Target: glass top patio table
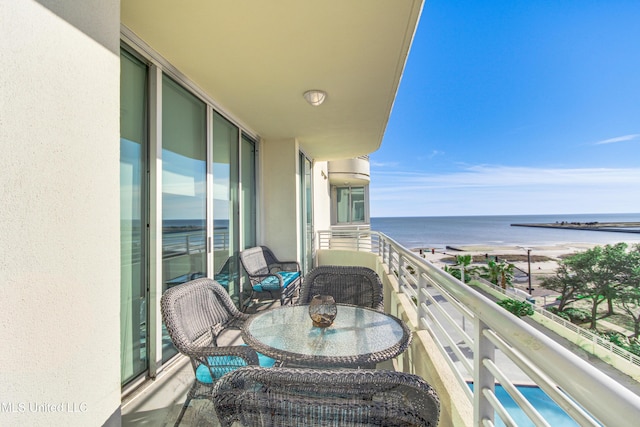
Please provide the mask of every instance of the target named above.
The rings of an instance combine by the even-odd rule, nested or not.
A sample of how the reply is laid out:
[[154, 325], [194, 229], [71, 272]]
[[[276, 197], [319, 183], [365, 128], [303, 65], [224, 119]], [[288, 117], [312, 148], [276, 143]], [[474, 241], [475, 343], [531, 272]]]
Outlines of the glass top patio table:
[[280, 307], [255, 314], [245, 323], [242, 332], [244, 342], [259, 352], [286, 363], [310, 366], [345, 367], [366, 367], [397, 356], [407, 348], [411, 340], [411, 333], [405, 323], [396, 317], [367, 308], [337, 303], [337, 315], [332, 325], [326, 328], [313, 327], [308, 311], [308, 305], [296, 305]]

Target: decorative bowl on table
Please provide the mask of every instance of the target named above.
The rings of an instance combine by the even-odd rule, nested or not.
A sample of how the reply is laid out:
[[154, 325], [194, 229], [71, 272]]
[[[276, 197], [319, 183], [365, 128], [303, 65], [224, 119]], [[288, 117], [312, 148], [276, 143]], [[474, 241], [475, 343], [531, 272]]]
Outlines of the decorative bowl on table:
[[331, 326], [337, 314], [337, 307], [334, 298], [330, 295], [315, 295], [312, 299], [309, 305], [309, 315], [315, 327], [325, 328]]

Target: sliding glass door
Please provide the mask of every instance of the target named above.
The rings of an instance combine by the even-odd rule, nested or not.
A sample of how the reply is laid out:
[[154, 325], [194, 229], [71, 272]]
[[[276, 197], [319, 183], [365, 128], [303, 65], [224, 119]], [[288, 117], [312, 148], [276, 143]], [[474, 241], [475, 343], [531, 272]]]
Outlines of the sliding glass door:
[[365, 203], [365, 187], [337, 187], [336, 192], [336, 218], [338, 224], [353, 224], [364, 223], [366, 220]]
[[213, 117], [213, 163], [212, 167], [214, 187], [213, 192], [213, 212], [214, 226], [213, 247], [216, 278], [227, 290], [234, 301], [239, 302], [240, 298], [240, 289], [238, 277], [238, 266], [237, 253], [239, 245], [239, 237], [238, 166], [239, 129], [215, 111]]
[[[132, 385], [134, 381], [149, 372], [156, 373], [162, 369], [162, 364], [178, 353], [158, 315], [161, 292], [199, 277], [213, 277], [224, 286], [237, 304], [241, 304], [241, 286], [238, 250], [257, 244], [256, 207], [256, 172], [257, 142], [206, 102], [206, 96], [189, 90], [187, 85], [163, 72], [161, 68], [124, 45], [121, 54], [121, 137], [120, 142], [121, 270], [120, 292], [121, 298], [121, 377], [122, 385]], [[155, 225], [155, 218], [162, 219], [161, 224]], [[162, 189], [157, 198], [155, 189]]]
[[121, 279], [120, 284], [121, 304], [121, 380], [123, 385], [147, 370], [148, 364], [148, 337], [147, 320], [148, 300], [146, 267], [147, 251], [147, 218], [146, 171], [148, 142], [147, 137], [147, 103], [148, 71], [146, 65], [129, 53], [122, 51], [121, 60], [120, 173], [121, 266]]

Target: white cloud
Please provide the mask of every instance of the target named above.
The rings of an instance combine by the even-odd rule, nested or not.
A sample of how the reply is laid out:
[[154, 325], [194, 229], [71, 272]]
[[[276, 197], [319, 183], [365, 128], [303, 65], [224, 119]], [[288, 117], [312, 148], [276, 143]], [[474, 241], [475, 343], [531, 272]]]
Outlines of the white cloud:
[[640, 136], [640, 134], [632, 134], [628, 135], [622, 136], [599, 141], [592, 144], [595, 145], [599, 145], [610, 144], [620, 142], [630, 141], [636, 139]]
[[398, 162], [377, 162], [373, 160], [370, 159], [370, 166], [373, 167], [377, 167], [382, 168], [389, 167], [391, 168], [400, 166]]
[[457, 172], [440, 174], [391, 172], [380, 170], [372, 171], [371, 196], [371, 216], [475, 215], [486, 214], [587, 213], [640, 212], [640, 168], [615, 169], [611, 168], [589, 168], [559, 169], [477, 165]]

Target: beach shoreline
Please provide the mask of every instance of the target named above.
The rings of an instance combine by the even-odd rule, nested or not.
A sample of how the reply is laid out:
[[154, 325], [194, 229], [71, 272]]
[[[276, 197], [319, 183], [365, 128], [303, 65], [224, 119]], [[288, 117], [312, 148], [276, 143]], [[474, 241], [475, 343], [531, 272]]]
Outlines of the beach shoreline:
[[[518, 274], [514, 281], [515, 287], [528, 289], [529, 258], [531, 262], [531, 285], [534, 289], [533, 296], [552, 293], [539, 287], [539, 283], [546, 278], [554, 275], [558, 268], [560, 260], [569, 255], [585, 251], [594, 247], [625, 242], [630, 245], [640, 244], [640, 233], [631, 231], [640, 230], [640, 213], [625, 214], [519, 215], [388, 218], [371, 218], [371, 229], [379, 231], [401, 245], [418, 254], [438, 268], [454, 264], [456, 255], [472, 255], [476, 266], [486, 265], [486, 258], [498, 256], [500, 260], [507, 254], [506, 260], [516, 266]], [[615, 229], [622, 232], [607, 232]]]
[[[490, 245], [484, 244], [447, 246], [446, 248], [412, 248], [411, 250], [438, 268], [442, 269], [446, 266], [453, 266], [453, 261], [457, 255], [465, 255], [478, 256], [486, 258], [506, 258], [510, 255], [517, 256], [518, 261], [508, 261], [516, 267], [516, 276], [512, 287], [528, 292], [529, 284], [527, 274], [531, 271], [531, 297], [541, 299], [540, 304], [543, 300], [554, 298], [558, 293], [541, 287], [540, 282], [546, 278], [554, 275], [562, 258], [579, 252], [583, 252], [596, 246], [603, 246], [603, 244], [576, 242], [567, 242], [547, 245], [514, 246], [506, 245]], [[477, 262], [473, 264], [479, 266], [485, 264], [484, 262]], [[528, 250], [530, 257], [530, 267], [527, 260]]]
[[510, 226], [519, 227], [528, 227], [549, 228], [562, 229], [581, 230], [596, 231], [611, 232], [634, 233], [640, 233], [640, 222], [575, 222], [559, 221], [561, 222], [549, 223], [514, 223]]

